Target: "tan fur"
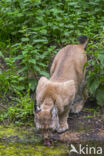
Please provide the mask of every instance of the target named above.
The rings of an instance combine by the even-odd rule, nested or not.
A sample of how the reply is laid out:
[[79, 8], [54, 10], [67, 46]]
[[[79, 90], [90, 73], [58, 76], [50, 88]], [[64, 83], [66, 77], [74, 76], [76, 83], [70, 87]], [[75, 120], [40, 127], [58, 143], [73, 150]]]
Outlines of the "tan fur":
[[[79, 44], [77, 45], [69, 45], [60, 50], [57, 54], [53, 62], [51, 67], [50, 74], [51, 76], [49, 80], [45, 77], [41, 77], [38, 83], [36, 94], [37, 105], [40, 106], [41, 111], [37, 113], [35, 113], [35, 120], [37, 128], [45, 130], [45, 134], [48, 129], [57, 130], [57, 132], [62, 132], [68, 129], [67, 118], [70, 111], [78, 113], [82, 109], [85, 102], [85, 97], [86, 95], [84, 90], [83, 90], [85, 83], [85, 71], [83, 71], [83, 67], [86, 61], [87, 61], [87, 57], [85, 53], [84, 54], [84, 49], [85, 45], [83, 44]], [[54, 107], [55, 106], [57, 110], [57, 115], [53, 120], [52, 115], [52, 111]]]
[[50, 72], [51, 76], [50, 80], [53, 81], [63, 82], [69, 80], [74, 80], [76, 84], [76, 89], [80, 83], [81, 83], [84, 78], [84, 76], [83, 67], [85, 63], [87, 60], [87, 58], [85, 54], [84, 55], [84, 51], [83, 46], [82, 47], [79, 43], [79, 45], [69, 45], [59, 51], [59, 52], [56, 56], [52, 65], [51, 70]]

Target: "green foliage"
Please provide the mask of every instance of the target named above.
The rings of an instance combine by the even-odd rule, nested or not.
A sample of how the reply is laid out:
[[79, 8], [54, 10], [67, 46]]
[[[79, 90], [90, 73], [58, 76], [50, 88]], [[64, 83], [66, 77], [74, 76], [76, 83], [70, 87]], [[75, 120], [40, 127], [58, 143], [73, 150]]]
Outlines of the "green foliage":
[[88, 50], [88, 54], [90, 50], [90, 54], [92, 57], [92, 59], [88, 61], [87, 65], [88, 65], [89, 69], [88, 67], [87, 76], [87, 84], [89, 89], [89, 93], [90, 92], [92, 96], [96, 98], [98, 103], [100, 106], [104, 106], [104, 28], [101, 34], [96, 36], [94, 41], [90, 43]]
[[[0, 58], [2, 58], [5, 67], [2, 69], [0, 65], [0, 98], [5, 99], [5, 97], [9, 97], [11, 101], [14, 97], [18, 98], [18, 91], [22, 95], [26, 94], [26, 90], [30, 87], [31, 91], [34, 91], [36, 87], [38, 79], [42, 75], [49, 77], [49, 75], [47, 71], [47, 67], [51, 59], [51, 57], [55, 55], [60, 48], [70, 43], [76, 43], [78, 35], [84, 34], [87, 35], [89, 39], [93, 39], [96, 34], [100, 34], [104, 24], [104, 20], [103, 11], [104, 1], [100, 0], [94, 0], [96, 1], [90, 0], [86, 1], [78, 0], [51, 0], [18, 0], [1, 0], [0, 3]], [[90, 89], [93, 93], [100, 86], [95, 81], [94, 89]], [[103, 62], [102, 57], [99, 55], [101, 63]], [[96, 95], [97, 99], [98, 99], [100, 92]], [[91, 80], [91, 74], [88, 74], [90, 78]], [[93, 72], [96, 74], [97, 70]], [[97, 51], [100, 50], [96, 47]], [[99, 78], [95, 80], [98, 81]]]
[[8, 111], [2, 112], [0, 115], [0, 121], [2, 122], [7, 119], [8, 119], [9, 122], [16, 122], [14, 123], [19, 125], [23, 124], [25, 121], [29, 122], [33, 121], [33, 111], [34, 103], [32, 99], [29, 94], [30, 94], [30, 90], [28, 88], [28, 93], [27, 91], [26, 95], [22, 95], [19, 91], [17, 94], [19, 95], [15, 98], [12, 98], [12, 103], [11, 101], [9, 108], [8, 106]]
[[30, 118], [33, 117], [33, 108], [34, 104], [32, 99], [31, 99], [29, 95], [30, 91], [28, 88], [28, 91], [26, 95], [24, 97], [19, 91], [18, 95], [19, 93], [19, 97], [14, 99], [14, 100], [16, 103], [9, 107], [8, 112], [9, 119], [13, 121], [17, 120], [18, 122], [18, 120], [22, 121], [26, 121], [27, 118], [28, 121], [32, 119]]
[[[6, 57], [6, 63], [9, 63], [10, 60], [12, 60], [12, 66], [16, 68], [16, 73], [18, 77], [22, 76], [23, 81], [21, 89], [26, 90], [30, 83], [33, 92], [36, 86], [39, 75], [44, 75], [50, 77], [46, 71], [48, 65], [51, 58], [58, 50], [58, 48], [63, 46], [69, 43], [76, 43], [77, 38], [80, 34], [84, 34], [91, 38], [97, 33], [98, 33], [102, 30], [104, 20], [103, 15], [103, 9], [102, 7], [104, 3], [102, 0], [95, 0], [93, 3], [93, 0], [87, 1], [87, 2], [79, 0], [71, 0], [69, 1], [65, 0], [64, 2], [61, 0], [56, 1], [56, 0], [51, 1], [45, 0], [46, 1], [38, 0], [19, 0], [21, 1], [15, 0], [2, 0], [0, 3], [1, 12], [0, 13], [0, 40], [2, 44], [5, 49], [1, 49], [2, 54]], [[12, 74], [12, 68], [10, 72]], [[22, 84], [20, 83], [19, 87]]]
[[9, 95], [13, 96], [11, 95], [16, 94], [17, 91], [20, 91], [24, 89], [25, 88], [24, 85], [26, 83], [23, 83], [25, 79], [22, 75], [21, 77], [17, 72], [16, 74], [16, 65], [15, 67], [14, 62], [12, 58], [5, 58], [5, 60], [7, 68], [6, 70], [1, 70], [0, 73], [0, 87], [1, 85], [0, 92], [1, 92], [0, 97], [1, 99], [3, 96], [3, 99], [5, 95]]
[[29, 94], [30, 94], [30, 90], [29, 88], [26, 94], [27, 95], [23, 95], [19, 92], [17, 93], [18, 95], [18, 97], [14, 98], [12, 98], [12, 105], [11, 103], [8, 109], [8, 112], [4, 112], [0, 114], [0, 121], [2, 121], [7, 118], [10, 120], [8, 121], [12, 121], [16, 123], [16, 124], [20, 124], [21, 122], [21, 125], [24, 121], [28, 120], [27, 121], [33, 120], [33, 111], [34, 103], [32, 99]]

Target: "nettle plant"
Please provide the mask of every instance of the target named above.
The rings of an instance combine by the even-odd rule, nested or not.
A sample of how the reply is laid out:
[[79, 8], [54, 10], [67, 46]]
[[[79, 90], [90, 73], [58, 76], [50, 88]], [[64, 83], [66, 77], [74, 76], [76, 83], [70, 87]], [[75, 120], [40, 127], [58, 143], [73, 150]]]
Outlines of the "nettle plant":
[[[9, 110], [9, 116], [13, 119], [14, 117], [19, 119], [19, 113], [21, 110], [21, 118], [23, 114], [27, 114], [25, 119], [31, 114], [25, 106], [28, 102], [31, 107], [29, 110], [32, 110], [31, 98], [28, 98], [26, 91], [30, 88], [30, 93], [34, 91], [36, 87], [39, 77], [43, 75], [49, 77], [48, 73], [47, 68], [50, 63], [51, 58], [63, 47], [68, 44], [75, 43], [77, 42], [77, 37], [82, 34], [86, 35], [89, 39], [100, 33], [104, 24], [104, 20], [103, 11], [104, 1], [100, 0], [91, 0], [87, 1], [77, 0], [56, 0], [51, 1], [47, 0], [0, 0], [0, 62], [1, 60], [1, 56], [4, 62], [5, 68], [1, 69], [0, 65], [0, 99], [7, 99], [8, 104], [8, 96], [12, 104]], [[89, 45], [90, 56], [91, 55], [93, 59], [89, 60], [87, 65], [91, 65], [87, 74], [87, 81], [89, 89], [90, 94], [94, 96], [97, 100], [100, 105], [103, 105], [103, 83], [104, 83], [103, 79], [104, 75], [103, 73], [104, 69], [103, 62], [104, 55], [100, 52], [103, 51], [103, 39], [101, 35], [100, 37], [96, 37], [94, 42]], [[1, 120], [8, 115], [1, 115]], [[13, 100], [15, 97], [21, 101]], [[14, 108], [14, 101], [16, 106]], [[22, 106], [20, 111], [19, 107]], [[19, 95], [23, 95], [20, 97]]]
[[15, 63], [18, 69], [17, 73], [23, 77], [24, 77], [25, 81], [27, 81], [28, 85], [32, 86], [31, 87], [31, 89], [33, 92], [35, 88], [37, 83], [38, 78], [42, 75], [49, 77], [49, 75], [46, 71], [48, 64], [49, 61], [51, 57], [55, 52], [55, 50], [56, 46], [49, 46], [47, 49], [47, 46], [48, 40], [45, 38], [38, 39], [34, 34], [34, 32], [33, 30], [28, 28], [24, 26], [20, 32], [22, 33], [21, 42], [15, 44], [11, 47], [15, 50], [13, 50], [16, 54], [17, 56], [14, 57], [13, 60]]
[[90, 43], [88, 47], [90, 47], [86, 50], [88, 50], [88, 54], [90, 54], [91, 59], [88, 61], [86, 65], [88, 66], [87, 75], [87, 84], [89, 91], [92, 96], [96, 98], [97, 102], [100, 106], [104, 106], [104, 28], [100, 35], [97, 35], [94, 40]]
[[[16, 84], [14, 88], [21, 90], [27, 90], [28, 86], [31, 85], [31, 90], [34, 91], [38, 80], [39, 76], [43, 75], [49, 77], [47, 73], [47, 67], [50, 61], [52, 56], [62, 47], [70, 43], [76, 43], [78, 35], [84, 34], [88, 36], [88, 38], [93, 38], [93, 36], [101, 30], [104, 22], [103, 13], [103, 8], [104, 2], [101, 0], [94, 0], [96, 1], [91, 0], [87, 2], [86, 1], [78, 0], [65, 1], [61, 0], [55, 0], [51, 1], [47, 0], [41, 1], [43, 0], [2, 0], [0, 3], [0, 43], [2, 52], [6, 59], [7, 65], [12, 60], [11, 64], [16, 70], [16, 78], [11, 67], [9, 67], [9, 74], [12, 78], [8, 80], [8, 71], [6, 75], [7, 77], [5, 82], [11, 85], [12, 84]], [[16, 87], [17, 80], [19, 83], [18, 88]], [[9, 81], [12, 79], [14, 81]], [[2, 87], [5, 88], [5, 86]], [[4, 46], [5, 43], [5, 48]], [[15, 79], [15, 83], [14, 82]]]
[[24, 95], [23, 96], [20, 92], [16, 93], [18, 94], [18, 99], [17, 97], [13, 99], [15, 100], [14, 101], [17, 103], [15, 104], [12, 103], [8, 109], [8, 114], [7, 114], [10, 121], [15, 121], [16, 119], [17, 123], [21, 121], [23, 121], [21, 122], [28, 120], [28, 121], [33, 119], [33, 112], [34, 102], [32, 98], [31, 96], [30, 98], [30, 88], [26, 91], [28, 92]]

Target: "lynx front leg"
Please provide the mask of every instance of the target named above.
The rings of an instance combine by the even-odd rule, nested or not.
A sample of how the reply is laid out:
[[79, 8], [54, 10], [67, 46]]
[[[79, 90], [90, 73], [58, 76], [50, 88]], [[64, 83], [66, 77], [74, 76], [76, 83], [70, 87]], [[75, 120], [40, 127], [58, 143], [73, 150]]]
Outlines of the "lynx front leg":
[[62, 133], [69, 129], [69, 127], [67, 121], [69, 110], [68, 112], [61, 116], [60, 121], [60, 125], [57, 131], [58, 133]]

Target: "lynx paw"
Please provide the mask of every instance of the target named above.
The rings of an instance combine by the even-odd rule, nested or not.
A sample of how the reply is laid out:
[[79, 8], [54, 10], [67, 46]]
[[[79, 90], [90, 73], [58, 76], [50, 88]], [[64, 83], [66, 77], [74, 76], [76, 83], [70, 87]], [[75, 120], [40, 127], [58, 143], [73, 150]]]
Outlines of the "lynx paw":
[[83, 105], [81, 104], [76, 104], [72, 106], [71, 111], [73, 113], [78, 113], [83, 109]]
[[58, 133], [62, 133], [68, 130], [69, 128], [68, 124], [64, 125], [66, 126], [60, 126], [58, 130], [57, 131]]

